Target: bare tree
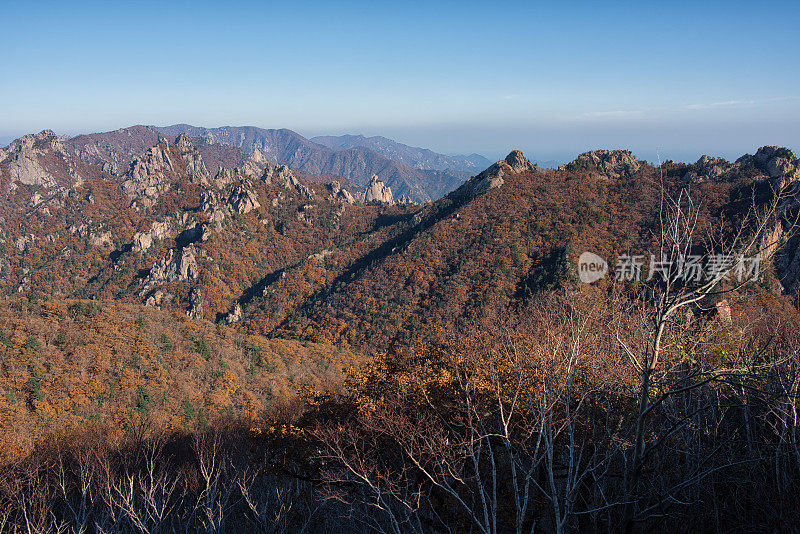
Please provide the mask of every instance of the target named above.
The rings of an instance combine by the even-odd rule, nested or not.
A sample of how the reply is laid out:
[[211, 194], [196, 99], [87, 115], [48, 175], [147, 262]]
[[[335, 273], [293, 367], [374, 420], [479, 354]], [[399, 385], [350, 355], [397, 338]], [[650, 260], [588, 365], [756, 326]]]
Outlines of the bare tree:
[[[658, 256], [653, 257], [647, 282], [637, 301], [618, 317], [635, 317], [634, 306], [645, 312], [637, 315], [646, 321], [634, 342], [626, 333], [622, 320], [616, 321], [614, 335], [639, 377], [638, 395], [631, 461], [626, 469], [624, 522], [627, 531], [632, 530], [634, 523], [648, 517], [676, 496], [677, 492], [712, 472], [704, 462], [689, 476], [671, 488], [663, 488], [653, 503], [643, 508], [636, 506], [636, 497], [647, 461], [668, 439], [692, 422], [692, 418], [709, 407], [693, 406], [668, 426], [660, 428], [656, 439], [650, 442], [645, 438], [651, 430], [654, 412], [668, 400], [691, 392], [713, 382], [737, 381], [756, 372], [752, 367], [704, 366], [681, 360], [665, 361], [665, 339], [669, 331], [673, 340], [681, 327], [680, 312], [694, 306], [704, 309], [713, 298], [740, 290], [753, 280], [751, 267], [766, 263], [779, 245], [778, 239], [785, 240], [797, 226], [786, 207], [793, 195], [789, 190], [771, 190], [767, 202], [759, 203], [754, 187], [749, 206], [733, 228], [725, 225], [724, 214], [720, 216], [721, 224], [715, 229], [699, 230], [699, 220], [702, 209], [684, 188], [673, 197], [663, 191], [657, 232]], [[776, 226], [785, 230], [775, 233]]]

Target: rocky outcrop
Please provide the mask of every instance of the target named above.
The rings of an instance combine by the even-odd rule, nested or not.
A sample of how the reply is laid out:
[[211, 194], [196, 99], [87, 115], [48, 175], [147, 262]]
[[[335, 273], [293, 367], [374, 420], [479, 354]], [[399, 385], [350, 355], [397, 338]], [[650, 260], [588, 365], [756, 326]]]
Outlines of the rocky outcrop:
[[724, 177], [727, 173], [733, 169], [734, 165], [722, 158], [713, 158], [706, 155], [702, 155], [695, 164], [689, 166], [687, 171], [683, 177], [684, 180], [695, 183], [702, 182], [708, 180], [718, 181]]
[[509, 153], [505, 159], [497, 162], [476, 176], [470, 178], [467, 182], [454, 192], [454, 195], [472, 197], [487, 191], [501, 186], [505, 183], [504, 176], [508, 174], [515, 174], [535, 171], [536, 167], [529, 161], [521, 151], [514, 150]]
[[255, 177], [262, 176], [269, 165], [270, 165], [267, 159], [263, 153], [258, 147], [254, 147], [253, 153], [248, 158], [242, 165], [238, 172], [248, 176]]
[[333, 181], [325, 185], [330, 193], [333, 200], [343, 202], [349, 204], [355, 204], [355, 199], [351, 193], [345, 189], [341, 187], [341, 184], [337, 181]]
[[765, 146], [758, 149], [755, 155], [744, 155], [736, 161], [736, 164], [743, 167], [753, 167], [768, 177], [776, 187], [780, 189], [796, 182], [800, 181], [800, 162], [792, 150], [783, 147], [769, 146]]
[[294, 173], [285, 165], [273, 165], [269, 164], [261, 178], [265, 183], [284, 187], [286, 189], [294, 190], [302, 196], [311, 199], [316, 197], [312, 189], [300, 181]]
[[248, 188], [242, 183], [235, 188], [231, 193], [228, 199], [228, 204], [232, 210], [241, 214], [245, 214], [258, 208], [261, 206], [258, 200], [258, 196], [255, 192]]
[[174, 249], [170, 249], [166, 256], [157, 262], [151, 269], [144, 282], [144, 288], [140, 294], [148, 294], [154, 286], [175, 281], [196, 280], [199, 274], [199, 269], [196, 258], [196, 250], [193, 244], [178, 250]]
[[187, 176], [193, 183], [208, 186], [210, 175], [206, 167], [202, 157], [196, 148], [191, 142], [185, 133], [181, 133], [176, 139], [175, 144], [179, 154], [185, 165]]
[[299, 182], [288, 166], [280, 164], [276, 165], [271, 164], [267, 164], [261, 178], [267, 185], [278, 185], [289, 189], [296, 186]]
[[397, 202], [399, 205], [410, 206], [416, 206], [420, 204], [416, 202], [412, 199], [406, 195], [404, 194], [399, 198]]
[[328, 257], [334, 254], [334, 251], [330, 249], [324, 249], [318, 253], [308, 256], [308, 259], [312, 260], [311, 259], [319, 261], [324, 261]]
[[559, 170], [566, 170], [574, 172], [584, 171], [598, 174], [610, 178], [616, 178], [629, 177], [638, 172], [641, 167], [641, 162], [628, 150], [597, 150], [581, 154], [572, 162], [565, 165], [559, 166]]
[[21, 236], [17, 238], [14, 242], [14, 246], [16, 247], [17, 251], [21, 253], [26, 251], [30, 244], [34, 243], [36, 239], [36, 236], [32, 234], [29, 235]]
[[236, 182], [237, 178], [236, 170], [226, 169], [225, 167], [221, 167], [218, 171], [214, 179], [214, 184], [217, 188], [224, 189], [232, 184]]
[[146, 208], [152, 207], [160, 195], [170, 187], [170, 181], [166, 173], [175, 173], [175, 166], [170, 156], [170, 150], [168, 144], [162, 140], [155, 147], [151, 147], [142, 157], [134, 159], [126, 175], [126, 179], [122, 183], [122, 190], [132, 202], [139, 202]]
[[762, 241], [761, 252], [762, 261], [774, 259], [774, 263], [783, 291], [790, 294], [796, 294], [800, 285], [800, 237], [797, 233], [794, 224], [800, 212], [800, 202], [797, 195], [798, 184], [800, 184], [800, 162], [792, 150], [783, 147], [763, 146], [753, 155], [745, 155], [737, 160], [735, 166], [741, 170], [754, 169], [758, 173], [752, 178], [757, 182], [766, 183], [783, 198], [778, 206], [779, 213], [771, 229], [767, 231]]
[[162, 240], [176, 237], [178, 234], [178, 221], [170, 217], [162, 221], [157, 221], [152, 224], [150, 230], [146, 232], [139, 232], [133, 235], [132, 251], [142, 253], [146, 251], [158, 240]]
[[201, 196], [201, 200], [200, 211], [207, 216], [209, 221], [215, 223], [218, 232], [222, 228], [221, 224], [225, 217], [225, 211], [222, 209], [221, 204], [220, 195], [215, 191], [208, 190], [203, 192]]
[[243, 309], [240, 303], [237, 302], [232, 311], [226, 315], [224, 320], [226, 324], [230, 325], [241, 321], [243, 317]]
[[301, 195], [310, 199], [317, 198], [312, 189], [298, 179], [288, 166], [279, 164], [277, 165], [267, 164], [261, 179], [268, 185], [276, 185], [288, 189], [297, 191]]
[[89, 237], [90, 245], [97, 248], [115, 248], [113, 239], [113, 235], [110, 231], [106, 231], [99, 234], [90, 233]]
[[190, 245], [191, 246], [181, 249], [180, 253], [176, 260], [176, 275], [179, 280], [185, 280], [196, 279], [199, 273], [197, 262], [195, 256], [195, 247]]
[[366, 204], [380, 204], [393, 205], [394, 201], [391, 189], [380, 180], [377, 175], [373, 175], [362, 196], [362, 201]]
[[[20, 185], [37, 186], [49, 188], [57, 185], [60, 180], [48, 168], [46, 161], [54, 156], [67, 166], [67, 172], [71, 175], [75, 174], [62, 140], [52, 130], [44, 130], [37, 134], [28, 134], [14, 141], [6, 148], [0, 149], [0, 172], [8, 174], [10, 187], [12, 191]], [[82, 181], [78, 176], [73, 181]]]
[[204, 314], [203, 311], [203, 295], [202, 290], [198, 287], [192, 288], [189, 298], [189, 308], [186, 313], [191, 319], [202, 319]]
[[149, 294], [145, 300], [145, 306], [156, 307], [161, 308], [165, 304], [173, 300], [174, 296], [158, 289], [153, 291]]

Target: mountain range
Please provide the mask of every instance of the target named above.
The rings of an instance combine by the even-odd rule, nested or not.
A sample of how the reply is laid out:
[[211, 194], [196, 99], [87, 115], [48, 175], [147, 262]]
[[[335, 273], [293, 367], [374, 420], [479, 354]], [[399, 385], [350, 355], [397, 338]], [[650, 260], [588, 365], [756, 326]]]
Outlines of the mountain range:
[[[375, 346], [397, 342], [418, 320], [430, 326], [471, 309], [486, 311], [485, 298], [506, 303], [538, 286], [566, 248], [590, 248], [611, 254], [641, 244], [662, 174], [672, 188], [689, 187], [700, 190], [709, 205], [727, 206], [731, 192], [747, 183], [799, 182], [800, 162], [788, 148], [765, 147], [734, 162], [705, 157], [692, 164], [668, 162], [657, 168], [625, 151], [592, 151], [555, 170], [539, 169], [517, 151], [479, 173], [439, 200], [422, 205], [395, 200], [419, 171], [364, 147], [328, 148], [289, 131], [225, 127], [211, 130], [180, 125], [157, 129], [143, 126], [64, 139], [49, 131], [25, 136], [0, 151], [0, 213], [0, 290], [10, 293], [44, 292], [59, 297], [111, 298], [189, 312], [193, 316], [241, 323], [261, 334], [348, 340], [359, 347], [368, 335]], [[800, 258], [794, 242], [788, 242], [775, 273], [786, 292], [798, 286]], [[405, 161], [441, 165], [466, 161], [413, 149], [404, 152]], [[344, 147], [367, 138], [324, 141]], [[446, 170], [440, 170], [439, 188], [447, 191]], [[362, 194], [363, 173], [374, 173]], [[376, 330], [374, 318], [382, 316], [386, 326]], [[424, 152], [430, 159], [412, 160]]]
[[[174, 137], [183, 131], [201, 145], [222, 144], [232, 146], [251, 156], [257, 150], [270, 162], [283, 164], [308, 174], [338, 176], [360, 186], [365, 186], [372, 175], [376, 175], [392, 188], [396, 196], [406, 195], [418, 201], [425, 202], [439, 198], [459, 185], [472, 174], [479, 172], [489, 161], [476, 154], [467, 158], [448, 156], [400, 144], [385, 138], [365, 138], [361, 136], [344, 136], [340, 138], [315, 138], [310, 140], [291, 130], [285, 129], [265, 129], [253, 127], [235, 127], [205, 128], [180, 124], [171, 126], [150, 128], [169, 137]], [[357, 138], [364, 139], [363, 143], [355, 142]]]

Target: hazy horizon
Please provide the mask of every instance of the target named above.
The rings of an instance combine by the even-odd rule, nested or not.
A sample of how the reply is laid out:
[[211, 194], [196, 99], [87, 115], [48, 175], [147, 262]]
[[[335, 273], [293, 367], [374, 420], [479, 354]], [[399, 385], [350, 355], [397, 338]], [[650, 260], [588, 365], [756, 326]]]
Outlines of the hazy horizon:
[[73, 5], [45, 2], [34, 5], [15, 4], [4, 7], [10, 23], [0, 39], [6, 57], [5, 78], [0, 87], [0, 143], [47, 128], [66, 135], [111, 130], [136, 124], [252, 125], [267, 128], [289, 128], [305, 136], [353, 134], [378, 135], [448, 154], [479, 153], [492, 160], [517, 147], [534, 159], [566, 161], [589, 149], [624, 148], [651, 162], [660, 158], [694, 162], [702, 153], [732, 159], [768, 144], [800, 148], [800, 74], [795, 67], [800, 50], [796, 32], [800, 6], [787, 2], [769, 2], [754, 9], [743, 2], [604, 5], [582, 2], [569, 6], [535, 5], [520, 2], [381, 5], [355, 1], [335, 6], [311, 2], [291, 6], [241, 1], [223, 10], [211, 2], [142, 3], [136, 6], [85, 2], [78, 10]]
[[[629, 150], [640, 159], [654, 163], [668, 160], [691, 163], [703, 155], [723, 158], [732, 161], [745, 154], [753, 154], [760, 146], [771, 145], [785, 146], [796, 151], [796, 146], [774, 142], [765, 142], [748, 145], [741, 143], [738, 149], [725, 149], [718, 140], [711, 139], [701, 125], [695, 130], [691, 130], [680, 147], [648, 146], [633, 140], [637, 132], [625, 132], [608, 130], [609, 138], [623, 139], [617, 143], [592, 143], [589, 135], [584, 134], [585, 143], [582, 148], [571, 150], [560, 149], [574, 139], [576, 134], [568, 129], [537, 130], [531, 129], [524, 133], [529, 137], [537, 138], [537, 142], [525, 144], [521, 143], [493, 149], [458, 150], [459, 146], [469, 146], [469, 142], [478, 143], [487, 136], [486, 128], [476, 132], [465, 128], [456, 134], [443, 135], [435, 128], [414, 130], [401, 129], [369, 130], [343, 130], [331, 129], [303, 131], [286, 126], [273, 126], [250, 124], [198, 124], [182, 121], [175, 123], [162, 123], [154, 126], [166, 126], [183, 123], [201, 127], [214, 128], [225, 126], [251, 126], [267, 129], [290, 129], [309, 139], [321, 135], [347, 135], [382, 136], [410, 146], [430, 149], [447, 155], [466, 155], [477, 153], [492, 161], [503, 158], [511, 150], [520, 148], [530, 159], [545, 162], [552, 161], [563, 163], [571, 161], [580, 154], [592, 150], [606, 149], [610, 150], [619, 149]], [[81, 131], [62, 131], [54, 130], [56, 134], [70, 136], [114, 130], [134, 126], [133, 122], [116, 128]], [[11, 136], [0, 136], [0, 147], [6, 146], [14, 140], [28, 133], [36, 133], [41, 130], [31, 131]], [[508, 131], [488, 132], [489, 137], [499, 137]], [[468, 138], [467, 144], [461, 141]]]

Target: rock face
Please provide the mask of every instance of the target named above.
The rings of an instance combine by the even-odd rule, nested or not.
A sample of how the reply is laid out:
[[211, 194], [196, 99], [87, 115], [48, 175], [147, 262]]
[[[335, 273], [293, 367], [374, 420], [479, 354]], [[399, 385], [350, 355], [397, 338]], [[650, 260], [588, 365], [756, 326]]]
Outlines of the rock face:
[[[172, 182], [178, 174], [182, 174], [194, 183], [207, 188], [211, 186], [210, 175], [203, 161], [202, 157], [186, 135], [182, 133], [177, 138], [174, 145], [170, 145], [165, 139], [160, 139], [156, 146], [150, 148], [140, 157], [133, 159], [122, 183], [123, 192], [132, 202], [136, 202], [147, 208], [152, 207], [162, 193], [168, 190]], [[174, 159], [177, 153], [178, 160]]]
[[122, 183], [122, 190], [131, 201], [138, 201], [146, 208], [153, 207], [160, 194], [169, 189], [170, 183], [166, 173], [175, 173], [175, 166], [170, 157], [169, 145], [162, 139], [155, 147], [151, 147], [142, 157], [134, 159], [126, 175], [126, 179]]
[[327, 184], [326, 183], [326, 188], [330, 191], [332, 199], [350, 204], [355, 204], [355, 199], [350, 192], [340, 186], [342, 185], [337, 181], [333, 181]]
[[241, 214], [245, 214], [258, 208], [262, 205], [258, 202], [258, 197], [256, 193], [248, 188], [242, 183], [235, 188], [231, 193], [228, 200], [228, 203], [231, 209]]
[[155, 290], [149, 295], [145, 301], [145, 306], [157, 307], [159, 308], [163, 305], [173, 300], [174, 296], [170, 294], [164, 292], [160, 290]]
[[406, 195], [402, 195], [398, 200], [398, 204], [402, 205], [411, 206], [415, 206], [420, 205], [412, 199]]
[[796, 194], [800, 180], [800, 162], [792, 150], [783, 147], [765, 146], [758, 149], [755, 155], [745, 155], [737, 160], [735, 166], [744, 169], [755, 169], [759, 174], [753, 178], [758, 182], [767, 182], [773, 190], [785, 196], [778, 208], [780, 212], [779, 217], [762, 241], [761, 260], [774, 259], [775, 266], [783, 291], [794, 295], [800, 287], [800, 237], [793, 230], [793, 225], [800, 210], [800, 202]]
[[266, 183], [272, 185], [277, 185], [282, 186], [288, 189], [296, 186], [299, 182], [288, 166], [280, 164], [276, 165], [271, 164], [267, 164], [262, 175], [262, 180]]
[[156, 285], [176, 281], [195, 280], [199, 274], [199, 270], [196, 258], [196, 251], [194, 245], [190, 245], [177, 251], [174, 249], [170, 249], [166, 256], [157, 262], [151, 269], [144, 283], [144, 288], [142, 294], [147, 293]]
[[221, 206], [220, 196], [218, 192], [210, 190], [202, 192], [200, 211], [207, 216], [210, 221], [216, 224], [217, 230], [221, 230], [222, 221], [224, 221], [226, 216], [225, 212]]
[[[65, 163], [70, 167], [70, 162], [65, 160], [69, 159], [62, 140], [52, 130], [45, 130], [37, 134], [28, 134], [14, 141], [6, 148], [0, 149], [0, 162], [5, 169], [0, 171], [9, 175], [10, 189], [13, 191], [19, 185], [50, 187], [57, 185], [58, 181], [52, 172], [47, 169], [46, 161], [50, 155], [56, 154]], [[74, 171], [70, 168], [66, 170], [73, 176]]]
[[262, 176], [270, 165], [271, 165], [263, 153], [258, 147], [254, 147], [253, 152], [241, 166], [238, 170], [243, 174], [248, 176], [255, 177]]
[[365, 204], [382, 204], [393, 205], [394, 201], [391, 189], [385, 185], [383, 181], [379, 179], [377, 175], [373, 175], [368, 185], [363, 194], [362, 199]]
[[578, 171], [587, 171], [596, 173], [611, 178], [615, 178], [628, 177], [636, 173], [641, 168], [641, 164], [637, 158], [628, 150], [598, 150], [580, 154], [573, 162], [565, 165], [559, 166], [559, 170]]
[[178, 233], [178, 222], [171, 218], [168, 218], [163, 221], [157, 221], [152, 224], [150, 230], [146, 232], [139, 232], [133, 235], [132, 250], [135, 252], [142, 253], [148, 250], [156, 240], [161, 240], [175, 237]]
[[[536, 168], [525, 156], [523, 152], [519, 150], [513, 150], [505, 157], [504, 163], [510, 168], [511, 172], [516, 173], [533, 172]], [[502, 161], [497, 163], [503, 163]]]
[[530, 162], [520, 150], [514, 150], [509, 153], [505, 159], [497, 162], [476, 176], [471, 178], [462, 186], [453, 193], [459, 196], [465, 196], [472, 197], [492, 189], [502, 186], [505, 182], [503, 176], [507, 174], [515, 174], [535, 171], [536, 167]]
[[191, 142], [185, 133], [181, 133], [176, 139], [175, 144], [181, 158], [185, 163], [187, 176], [194, 183], [208, 186], [210, 175], [201, 156], [196, 148]]
[[293, 189], [306, 198], [315, 198], [316, 196], [311, 188], [301, 182], [291, 170], [288, 166], [279, 164], [277, 165], [267, 164], [261, 178], [266, 184], [280, 186], [286, 189]]

